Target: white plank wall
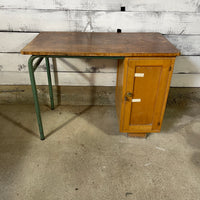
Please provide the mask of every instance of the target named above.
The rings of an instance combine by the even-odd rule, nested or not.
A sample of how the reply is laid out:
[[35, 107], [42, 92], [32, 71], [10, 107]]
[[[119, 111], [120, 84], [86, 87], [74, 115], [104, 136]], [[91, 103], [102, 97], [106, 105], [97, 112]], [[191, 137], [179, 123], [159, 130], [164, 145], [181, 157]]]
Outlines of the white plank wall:
[[[117, 71], [117, 60], [107, 59], [77, 59], [73, 58], [67, 59], [63, 58], [60, 58], [56, 59], [56, 66], [57, 64], [56, 70], [53, 66], [52, 60], [50, 58], [50, 63], [51, 71], [61, 72], [65, 72], [98, 73], [116, 73]], [[0, 70], [2, 72], [28, 72], [28, 64], [27, 64], [29, 56], [22, 56], [19, 54], [14, 54], [6, 53], [4, 54], [0, 54], [0, 63], [1, 61]], [[179, 56], [176, 60], [174, 70], [174, 74], [191, 74], [200, 73], [200, 57], [198, 56]], [[38, 72], [46, 72], [46, 67], [44, 62], [43, 61], [37, 69]]]
[[[200, 0], [170, 0], [166, 1], [162, 0], [101, 0], [47, 0], [43, 1], [35, 0], [0, 0], [0, 85], [23, 85], [30, 84], [27, 64], [28, 56], [20, 55], [19, 51], [41, 31], [56, 31], [111, 32], [115, 32], [118, 27], [124, 32], [160, 32], [181, 51], [182, 56], [178, 57], [176, 62], [171, 86], [178, 87], [200, 87]], [[61, 85], [83, 85], [87, 86], [91, 85], [100, 86], [115, 86], [117, 60], [95, 59], [56, 59], [56, 70], [53, 66], [51, 60], [51, 68], [53, 77], [53, 83]], [[36, 75], [38, 84], [45, 85], [47, 84], [45, 64], [43, 62], [38, 69]], [[126, 12], [120, 12], [120, 6], [126, 6]]]
[[1, 9], [0, 20], [0, 31], [23, 31], [27, 32], [52, 31], [84, 31], [107, 32], [116, 32], [117, 28], [121, 28], [125, 32], [160, 32], [164, 34], [198, 34], [200, 31], [200, 26], [196, 26], [200, 23], [200, 13], [171, 12], [123, 12], [93, 11], [57, 10], [32, 10], [12, 9]]
[[30, 1], [24, 0], [0, 0], [0, 6], [3, 8], [8, 8], [31, 9], [45, 9], [68, 10], [97, 10], [116, 11], [120, 11], [120, 6], [126, 6], [126, 11], [162, 11], [166, 12], [170, 11], [187, 12], [199, 12], [199, 7], [200, 3], [199, 0], [170, 0], [166, 1], [160, 0], [111, 0], [74, 0], [47, 0], [43, 1], [39, 0]]
[[[70, 72], [72, 73], [61, 72], [63, 73], [54, 73], [52, 77], [52, 84], [61, 85], [86, 86], [92, 86], [90, 85], [97, 86], [115, 86], [116, 82], [116, 73], [77, 73]], [[9, 86], [9, 84], [13, 84], [13, 79], [15, 80], [15, 84], [20, 85], [25, 85], [30, 84], [29, 76], [28, 72], [20, 72], [22, 73], [14, 72], [1, 72], [0, 75], [0, 79], [2, 82], [6, 82]], [[36, 83], [40, 85], [46, 85], [47, 83], [47, 77], [46, 73], [42, 72], [37, 72], [35, 73], [36, 79]]]

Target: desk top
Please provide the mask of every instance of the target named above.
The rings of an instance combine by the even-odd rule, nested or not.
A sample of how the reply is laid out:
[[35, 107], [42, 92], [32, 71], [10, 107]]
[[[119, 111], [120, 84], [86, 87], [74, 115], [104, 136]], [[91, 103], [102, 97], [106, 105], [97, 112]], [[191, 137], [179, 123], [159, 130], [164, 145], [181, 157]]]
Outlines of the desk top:
[[177, 56], [181, 53], [163, 36], [159, 33], [114, 33], [82, 32], [42, 32], [26, 46], [21, 50], [21, 54], [38, 55], [46, 55], [69, 56], [131, 56]]

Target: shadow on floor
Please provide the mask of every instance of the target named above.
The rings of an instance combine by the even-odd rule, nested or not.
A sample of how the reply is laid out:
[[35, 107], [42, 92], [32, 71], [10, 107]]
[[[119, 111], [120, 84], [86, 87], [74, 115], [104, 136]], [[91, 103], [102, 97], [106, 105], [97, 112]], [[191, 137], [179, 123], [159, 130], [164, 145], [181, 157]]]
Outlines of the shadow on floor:
[[22, 129], [26, 132], [32, 136], [37, 137], [38, 137], [37, 134], [30, 129], [26, 127], [19, 122], [17, 122], [10, 117], [0, 112], [0, 116], [5, 119], [7, 120], [14, 125]]
[[88, 107], [84, 109], [73, 117], [68, 120], [60, 125], [60, 126], [57, 127], [48, 133], [46, 134], [45, 138], [47, 138], [51, 136], [51, 135], [55, 133], [68, 124], [77, 118], [84, 113], [90, 110], [93, 106], [88, 106]]

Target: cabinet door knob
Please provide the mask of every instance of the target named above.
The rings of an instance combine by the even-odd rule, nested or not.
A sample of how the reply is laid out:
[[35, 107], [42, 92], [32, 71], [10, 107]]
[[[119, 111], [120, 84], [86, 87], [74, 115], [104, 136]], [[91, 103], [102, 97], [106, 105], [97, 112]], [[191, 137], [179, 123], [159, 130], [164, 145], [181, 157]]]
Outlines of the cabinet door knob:
[[134, 95], [130, 92], [127, 92], [126, 95], [126, 97], [132, 97]]
[[129, 101], [128, 97], [126, 95], [124, 99], [126, 100], [124, 101]]

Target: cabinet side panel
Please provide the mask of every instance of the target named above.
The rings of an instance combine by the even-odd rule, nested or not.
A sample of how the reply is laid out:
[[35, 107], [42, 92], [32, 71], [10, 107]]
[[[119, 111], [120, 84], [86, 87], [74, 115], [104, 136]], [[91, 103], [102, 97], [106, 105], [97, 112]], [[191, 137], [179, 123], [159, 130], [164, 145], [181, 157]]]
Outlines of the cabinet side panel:
[[123, 95], [124, 97], [125, 84], [126, 78], [125, 77], [126, 73], [124, 72], [128, 69], [126, 69], [126, 65], [127, 59], [123, 59], [125, 60], [119, 60], [118, 63], [117, 75], [116, 88], [116, 93], [115, 98], [116, 108], [119, 124], [120, 128], [120, 132], [122, 130], [123, 118], [123, 106], [124, 102]]
[[123, 81], [123, 75], [124, 71], [123, 64], [123, 60], [118, 60], [117, 74], [116, 87], [116, 91], [115, 98], [116, 108], [118, 119], [120, 120], [121, 111], [122, 97]]
[[163, 119], [166, 106], [169, 90], [174, 66], [175, 58], [171, 58], [170, 60], [166, 60], [164, 65], [163, 68], [164, 68], [163, 73], [165, 81], [162, 82], [166, 85], [161, 88], [163, 88], [162, 91], [158, 92], [161, 94], [158, 97], [157, 102], [158, 100], [157, 106], [156, 113], [155, 111], [154, 118], [153, 122], [154, 121], [152, 129], [152, 132], [159, 131], [160, 131]]

